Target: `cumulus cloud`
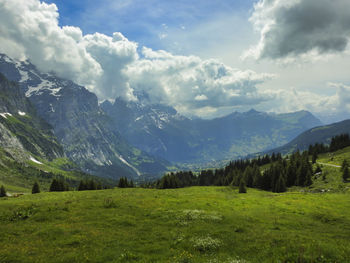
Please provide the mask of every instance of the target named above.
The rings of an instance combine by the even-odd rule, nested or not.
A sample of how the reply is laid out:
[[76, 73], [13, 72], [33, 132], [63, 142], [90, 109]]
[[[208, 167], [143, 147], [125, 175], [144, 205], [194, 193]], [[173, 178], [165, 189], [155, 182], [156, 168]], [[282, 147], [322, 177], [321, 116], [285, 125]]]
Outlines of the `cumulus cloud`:
[[5, 53], [15, 58], [28, 59], [42, 71], [54, 71], [58, 76], [70, 79], [86, 87], [95, 92], [100, 100], [113, 99], [120, 96], [128, 100], [136, 100], [134, 91], [147, 93], [151, 102], [171, 105], [185, 113], [190, 111], [202, 113], [212, 112], [225, 107], [239, 107], [245, 105], [254, 105], [271, 98], [260, 93], [256, 86], [270, 78], [269, 74], [258, 74], [250, 70], [243, 71], [231, 68], [214, 60], [204, 60], [194, 56], [175, 56], [165, 51], [155, 51], [149, 48], [143, 47], [141, 59], [138, 53], [138, 44], [127, 39], [120, 33], [114, 33], [112, 37], [99, 33], [84, 35], [80, 28], [69, 26], [60, 27], [58, 23], [59, 15], [58, 10], [55, 4], [47, 4], [38, 0], [0, 0], [0, 52]]
[[144, 59], [140, 59], [129, 65], [125, 72], [129, 77], [130, 85], [137, 91], [146, 91], [152, 102], [159, 102], [173, 106], [184, 111], [189, 111], [195, 109], [210, 107], [215, 108], [234, 106], [238, 107], [246, 105], [255, 105], [272, 98], [270, 96], [260, 93], [256, 87], [259, 84], [272, 77], [272, 75], [266, 74], [259, 74], [249, 70], [243, 71], [229, 67], [215, 60], [203, 60], [195, 56], [176, 56], [164, 51], [155, 51], [149, 48], [144, 47], [142, 51]]
[[244, 56], [252, 56], [258, 59], [263, 58], [278, 59], [282, 59], [294, 57], [317, 56], [342, 52], [347, 49], [350, 37], [350, 1], [346, 0], [261, 0], [254, 5], [254, 12], [250, 19], [254, 26], [260, 33], [260, 41], [256, 46], [247, 51]]
[[28, 0], [24, 1], [20, 0], [0, 0], [0, 52], [5, 53], [12, 57], [20, 59], [28, 59], [42, 71], [54, 71], [58, 76], [70, 79], [82, 85], [85, 85], [93, 91], [96, 92], [100, 99], [107, 99], [113, 96], [120, 96], [128, 98], [132, 98], [132, 89], [128, 86], [122, 73], [122, 69], [129, 63], [133, 62], [137, 57], [137, 44], [127, 40], [121, 33], [115, 33], [112, 38], [101, 34], [87, 35], [84, 36], [80, 28], [68, 26], [60, 27], [58, 23], [59, 14], [56, 5], [43, 3], [38, 0]]
[[[348, 119], [350, 115], [350, 87], [341, 83], [329, 83], [328, 85], [333, 94], [328, 96], [321, 95], [308, 91], [301, 91], [294, 88], [288, 89], [270, 90], [264, 91], [266, 92], [274, 97], [274, 101], [270, 101], [274, 106], [274, 110], [277, 112], [291, 112], [299, 110], [307, 110], [316, 114], [319, 118], [327, 123]], [[272, 105], [265, 105], [267, 111]]]

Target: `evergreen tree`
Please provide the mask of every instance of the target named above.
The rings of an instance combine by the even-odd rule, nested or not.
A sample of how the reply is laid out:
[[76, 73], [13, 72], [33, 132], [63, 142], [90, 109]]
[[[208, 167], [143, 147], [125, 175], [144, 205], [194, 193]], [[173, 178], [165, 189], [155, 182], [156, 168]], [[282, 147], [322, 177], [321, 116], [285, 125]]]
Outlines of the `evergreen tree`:
[[315, 164], [317, 159], [318, 158], [317, 153], [315, 150], [312, 155], [312, 163]]
[[88, 190], [96, 190], [97, 188], [97, 186], [94, 180], [90, 179], [92, 180], [89, 180], [88, 185]]
[[4, 186], [2, 185], [0, 188], [0, 197], [6, 197], [7, 196], [6, 191]]
[[345, 158], [342, 163], [341, 170], [342, 171], [344, 171], [347, 167], [348, 169], [348, 165], [349, 166], [347, 161]]
[[283, 175], [280, 175], [275, 186], [274, 192], [278, 193], [285, 192], [286, 190], [286, 184], [285, 179]]
[[242, 178], [239, 185], [239, 193], [247, 193], [245, 182]]
[[87, 190], [86, 183], [82, 180], [81, 180], [78, 187], [78, 191], [82, 191]]
[[38, 183], [36, 182], [35, 182], [32, 188], [32, 194], [40, 193], [40, 188]]
[[342, 175], [343, 181], [346, 182], [348, 181], [350, 174], [349, 173], [349, 169], [346, 165], [346, 167], [344, 167]]
[[52, 183], [51, 183], [49, 191], [52, 192], [59, 191], [60, 187], [59, 182], [55, 179], [53, 179]]

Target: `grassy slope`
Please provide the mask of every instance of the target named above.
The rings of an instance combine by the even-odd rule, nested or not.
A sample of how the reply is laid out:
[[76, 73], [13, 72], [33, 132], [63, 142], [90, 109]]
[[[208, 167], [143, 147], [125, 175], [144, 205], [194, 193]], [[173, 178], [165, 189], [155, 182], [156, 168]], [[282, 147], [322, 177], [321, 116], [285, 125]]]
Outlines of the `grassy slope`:
[[[248, 189], [248, 194], [238, 194], [236, 189], [225, 187], [196, 187], [172, 190], [138, 189], [118, 189], [99, 191], [53, 193], [43, 193], [36, 195], [27, 195], [16, 198], [0, 199], [0, 262], [169, 262], [335, 262], [350, 262], [350, 183], [342, 183], [340, 169], [332, 167], [323, 166], [324, 179], [320, 176], [314, 179], [314, 184], [308, 189], [295, 188], [286, 193], [276, 194], [252, 189]], [[333, 154], [332, 162], [327, 155], [321, 155], [318, 161], [341, 164], [342, 160], [350, 157], [350, 147]]]
[[[303, 259], [310, 262], [322, 257], [327, 260], [318, 262], [346, 262], [350, 256], [350, 193], [335, 193], [317, 194], [290, 192], [283, 194], [277, 194], [249, 189], [248, 194], [238, 194], [236, 189], [221, 187], [194, 187], [174, 190], [122, 189], [80, 192], [50, 193], [23, 196], [16, 199], [0, 200], [0, 262], [172, 262], [231, 262], [237, 258], [251, 262], [272, 262]], [[21, 214], [28, 214], [28, 219], [21, 219]]]
[[[51, 161], [48, 161], [36, 156], [34, 157], [43, 164], [36, 163], [28, 159], [24, 164], [17, 163], [13, 159], [6, 157], [4, 152], [0, 147], [0, 185], [4, 185], [6, 190], [10, 193], [30, 193], [34, 182], [37, 181], [44, 192], [48, 190], [53, 178], [62, 177], [70, 181], [71, 186], [77, 186], [80, 180], [90, 178], [94, 178], [95, 180], [99, 180], [105, 185], [114, 185], [115, 181], [104, 179], [102, 179], [79, 172], [77, 166], [66, 158], [57, 158]], [[40, 170], [46, 172], [41, 174], [40, 175]]]

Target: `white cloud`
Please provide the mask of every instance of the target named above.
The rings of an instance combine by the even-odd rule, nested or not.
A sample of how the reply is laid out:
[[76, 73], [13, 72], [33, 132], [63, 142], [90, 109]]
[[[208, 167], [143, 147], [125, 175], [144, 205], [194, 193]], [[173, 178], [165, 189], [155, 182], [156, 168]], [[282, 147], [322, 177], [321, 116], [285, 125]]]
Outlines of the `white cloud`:
[[[183, 113], [209, 117], [228, 113], [233, 109], [261, 108], [265, 110], [292, 111], [299, 109], [306, 109], [331, 119], [335, 113], [342, 117], [349, 113], [349, 87], [345, 85], [330, 85], [337, 90], [335, 94], [329, 97], [319, 95], [315, 92], [273, 89], [266, 88], [266, 81], [274, 77], [269, 74], [260, 74], [250, 70], [241, 70], [230, 67], [213, 59], [202, 59], [196, 56], [177, 56], [165, 51], [143, 47], [141, 54], [138, 54], [138, 44], [129, 40], [119, 33], [108, 36], [99, 33], [84, 35], [80, 28], [68, 26], [60, 27], [58, 23], [59, 14], [56, 5], [43, 3], [38, 0], [0, 0], [0, 51], [18, 59], [28, 59], [42, 71], [53, 71], [62, 77], [71, 79], [95, 92], [100, 100], [111, 99], [120, 96], [132, 101], [138, 92], [148, 92], [150, 102], [163, 103], [174, 107]], [[315, 41], [317, 34], [310, 34], [310, 45], [303, 48], [290, 44], [291, 51], [284, 49], [287, 33], [306, 23], [298, 20], [288, 28], [286, 35], [281, 33], [275, 23], [282, 21], [281, 15], [291, 15], [295, 17], [296, 7], [306, 4], [304, 0], [283, 1], [279, 0], [267, 0], [257, 3], [252, 21], [261, 28], [261, 40], [256, 53], [257, 57], [267, 57], [276, 58], [313, 52], [319, 53], [340, 51], [342, 46], [320, 45], [339, 35], [344, 36], [350, 31], [346, 29], [341, 33], [340, 19], [348, 26], [344, 13], [348, 12], [347, 3], [340, 0], [334, 2], [338, 7], [343, 4], [344, 9], [336, 19], [330, 15], [334, 30], [329, 39], [325, 36], [325, 42]], [[323, 32], [318, 23], [314, 23], [315, 31]], [[296, 40], [305, 41], [302, 35], [296, 34]], [[314, 0], [308, 0], [309, 8], [314, 7]], [[288, 25], [281, 22], [281, 28]], [[327, 6], [328, 1], [320, 0]], [[287, 52], [280, 52], [275, 50], [287, 50]], [[259, 86], [265, 86], [264, 91]]]
[[[137, 50], [138, 44], [130, 41], [120, 33], [114, 33], [112, 37], [99, 33], [84, 35], [79, 28], [69, 26], [61, 27], [57, 24], [59, 15], [56, 5], [43, 3], [37, 0], [10, 0], [0, 0], [0, 52], [19, 58], [27, 58], [41, 70], [46, 71], [53, 71], [60, 76], [71, 79], [79, 84], [85, 85], [91, 90], [96, 93], [100, 100], [111, 99], [121, 96], [129, 100], [135, 99], [133, 91], [146, 91], [151, 101], [170, 105], [182, 110], [185, 114], [190, 111], [211, 108], [211, 111], [230, 106], [238, 108], [243, 105], [257, 104], [270, 98], [259, 93], [256, 86], [272, 76], [265, 74], [258, 74], [252, 71], [243, 71], [231, 68], [214, 60], [204, 60], [194, 56], [176, 56], [164, 51], [157, 51], [147, 48], [142, 49], [143, 59], [139, 58]], [[166, 25], [161, 26], [166, 29]]]
[[173, 106], [179, 110], [188, 113], [194, 110], [207, 107], [218, 108], [230, 106], [238, 108], [242, 106], [259, 104], [260, 102], [271, 99], [271, 97], [260, 93], [256, 87], [259, 84], [272, 77], [272, 75], [266, 74], [258, 74], [252, 71], [243, 71], [231, 68], [215, 60], [203, 60], [198, 57], [192, 56], [176, 56], [164, 51], [157, 51], [147, 48], [143, 48], [142, 53], [145, 58], [136, 61], [128, 66], [126, 73], [129, 77], [130, 85], [137, 91], [147, 91], [151, 102], [159, 102]]
[[43, 3], [37, 0], [28, 0], [24, 1], [20, 0], [0, 0], [0, 52], [5, 53], [12, 57], [22, 59], [28, 59], [42, 71], [53, 71], [59, 76], [73, 80], [79, 84], [84, 85], [96, 92], [100, 99], [107, 99], [114, 96], [120, 96], [128, 98], [132, 98], [132, 91], [126, 82], [126, 80], [122, 73], [122, 69], [129, 63], [133, 62], [137, 57], [137, 44], [129, 41], [120, 33], [115, 33], [112, 38], [102, 34], [87, 35], [83, 36], [82, 32], [79, 28], [69, 26], [61, 27], [57, 24], [59, 15], [56, 5]]
[[[319, 118], [327, 123], [338, 121], [344, 119], [348, 119], [350, 115], [350, 86], [339, 83], [329, 83], [329, 88], [334, 90], [333, 95], [328, 96], [324, 96], [308, 91], [301, 91], [294, 88], [287, 90], [267, 90], [266, 93], [274, 95], [276, 101], [270, 101], [274, 106], [274, 110], [277, 112], [291, 112], [299, 110], [307, 110], [316, 114]], [[269, 105], [262, 105], [267, 111], [271, 106]]]
[[348, 46], [350, 34], [350, 2], [347, 0], [261, 0], [254, 5], [254, 12], [250, 19], [256, 29], [260, 34], [260, 40], [258, 44], [247, 52], [244, 56], [252, 56], [256, 58], [289, 59], [296, 57], [301, 57], [304, 59], [316, 58], [328, 54], [343, 52]]
[[99, 77], [95, 86], [91, 88], [100, 99], [112, 99], [121, 96], [127, 99], [135, 99], [132, 93], [132, 90], [129, 85], [127, 77], [123, 73], [124, 68], [138, 59], [137, 48], [137, 44], [129, 41], [120, 33], [114, 33], [112, 37], [97, 33], [93, 35], [86, 35], [83, 39], [83, 43], [87, 51], [99, 64], [103, 71], [103, 74]]

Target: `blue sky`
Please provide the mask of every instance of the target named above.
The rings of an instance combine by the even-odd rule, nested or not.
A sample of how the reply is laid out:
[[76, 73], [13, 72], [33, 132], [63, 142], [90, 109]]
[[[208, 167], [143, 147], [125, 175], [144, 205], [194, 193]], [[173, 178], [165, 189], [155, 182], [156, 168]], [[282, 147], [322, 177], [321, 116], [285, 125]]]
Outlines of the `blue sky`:
[[[58, 6], [60, 15], [60, 26], [71, 25], [81, 28], [84, 34], [99, 32], [105, 34], [110, 35], [114, 32], [121, 32], [129, 39], [154, 49], [164, 49], [175, 53], [188, 54], [195, 54], [201, 46], [210, 46], [212, 42], [218, 42], [216, 35], [223, 31], [222, 37], [219, 41], [225, 41], [229, 35], [235, 36], [242, 25], [230, 23], [241, 19], [247, 23], [252, 10], [254, 0], [224, 0], [220, 1], [200, 0], [189, 0], [167, 1], [151, 0], [147, 1], [137, 0], [102, 0], [98, 1], [90, 0], [84, 1], [70, 0], [46, 0], [47, 3], [54, 3]], [[201, 30], [201, 26], [208, 26], [207, 31]]]
[[119, 96], [129, 100], [136, 100], [137, 91], [146, 92], [153, 102], [166, 104], [175, 108], [183, 114], [211, 118], [223, 115], [233, 111], [245, 111], [251, 108], [269, 112], [288, 112], [300, 110], [309, 110], [325, 122], [329, 122], [349, 118], [350, 112], [350, 0], [233, 0], [229, 1], [189, 0], [168, 1], [160, 0], [89, 0], [83, 1], [69, 0], [0, 0], [0, 52], [19, 59], [28, 59], [41, 70], [55, 72], [58, 76], [70, 79], [96, 93], [100, 101], [107, 99], [112, 100]]

